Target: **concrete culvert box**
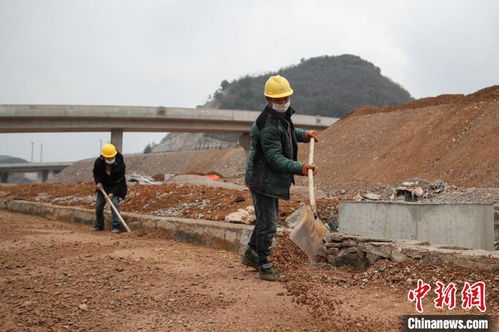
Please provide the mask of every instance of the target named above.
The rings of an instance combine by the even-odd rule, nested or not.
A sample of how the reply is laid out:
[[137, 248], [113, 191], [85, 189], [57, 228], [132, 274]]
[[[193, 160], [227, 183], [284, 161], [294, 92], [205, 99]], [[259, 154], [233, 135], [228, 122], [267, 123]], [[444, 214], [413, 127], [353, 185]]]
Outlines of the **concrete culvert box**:
[[455, 246], [467, 248], [487, 250], [494, 250], [494, 208], [492, 204], [444, 203], [419, 203], [397, 202], [341, 202], [339, 208], [339, 231], [343, 233], [372, 237], [398, 239], [405, 239], [426, 241], [432, 244]]

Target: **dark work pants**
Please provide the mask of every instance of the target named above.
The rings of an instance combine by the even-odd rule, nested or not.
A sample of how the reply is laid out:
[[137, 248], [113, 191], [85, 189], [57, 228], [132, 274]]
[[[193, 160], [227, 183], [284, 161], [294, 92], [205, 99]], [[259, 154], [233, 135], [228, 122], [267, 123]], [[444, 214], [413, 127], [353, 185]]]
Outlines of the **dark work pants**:
[[248, 244], [251, 249], [257, 253], [258, 257], [259, 265], [267, 264], [267, 258], [270, 254], [270, 247], [277, 230], [278, 218], [278, 199], [259, 194], [251, 191], [256, 217], [256, 223]]
[[[97, 192], [97, 196], [95, 208], [96, 216], [96, 222], [95, 227], [104, 229], [104, 207], [107, 201], [104, 196], [101, 192]], [[111, 207], [113, 217], [112, 226], [113, 229], [119, 229], [121, 225], [120, 221], [112, 208]], [[118, 211], [120, 211], [119, 201], [119, 197], [113, 195], [111, 200]]]

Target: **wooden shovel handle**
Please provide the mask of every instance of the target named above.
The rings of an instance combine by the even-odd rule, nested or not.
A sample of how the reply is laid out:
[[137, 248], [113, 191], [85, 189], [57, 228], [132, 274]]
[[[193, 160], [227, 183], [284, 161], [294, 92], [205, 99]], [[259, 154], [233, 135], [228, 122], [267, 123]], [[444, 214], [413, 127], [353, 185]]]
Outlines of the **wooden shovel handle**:
[[128, 232], [130, 232], [130, 229], [115, 206], [114, 205], [112, 201], [107, 194], [104, 189], [101, 188], [100, 190], [104, 196], [106, 200], [107, 200], [111, 207], [118, 217], [118, 218], [127, 231]]
[[[309, 194], [309, 198], [312, 211], [316, 214], [316, 203], [314, 189], [314, 182], [313, 175], [314, 171], [312, 169], [308, 169], [308, 178]], [[315, 139], [312, 136], [310, 139], [308, 164], [313, 164], [314, 146]]]

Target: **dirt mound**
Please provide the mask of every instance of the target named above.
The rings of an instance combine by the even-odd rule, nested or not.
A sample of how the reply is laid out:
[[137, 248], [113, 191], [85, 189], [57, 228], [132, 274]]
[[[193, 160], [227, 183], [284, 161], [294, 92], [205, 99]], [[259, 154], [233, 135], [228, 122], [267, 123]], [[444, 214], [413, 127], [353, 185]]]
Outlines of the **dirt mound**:
[[[356, 112], [336, 123], [320, 134], [321, 141], [316, 146], [315, 160], [319, 168], [316, 182], [318, 188], [326, 190], [349, 187], [352, 183], [359, 183], [354, 190], [364, 186], [390, 184], [409, 178], [424, 178], [432, 181], [440, 179], [450, 184], [465, 187], [499, 187], [499, 156], [496, 151], [499, 144], [499, 86], [494, 86], [467, 96], [451, 95], [421, 99], [388, 111], [375, 111], [371, 108], [366, 107], [359, 109], [359, 116], [355, 116]], [[306, 145], [301, 147], [299, 159], [304, 161], [309, 150]]]
[[495, 85], [490, 87], [482, 89], [472, 94], [467, 95], [467, 98], [475, 102], [490, 101], [498, 101], [499, 99], [499, 85]]
[[[224, 177], [232, 177], [240, 175], [244, 172], [245, 164], [245, 151], [241, 148], [232, 148], [232, 149], [197, 151], [187, 151], [147, 154], [125, 155], [125, 160], [127, 167], [127, 173], [135, 173], [155, 177], [162, 180], [160, 175], [165, 173], [176, 174], [205, 174], [214, 173], [219, 174]], [[64, 183], [87, 182], [92, 181], [92, 168], [95, 159], [88, 159], [76, 162], [51, 179], [50, 182], [57, 183]]]
[[436, 97], [430, 97], [418, 99], [408, 103], [396, 106], [384, 106], [380, 108], [374, 106], [366, 105], [361, 106], [349, 113], [349, 116], [359, 116], [382, 112], [389, 112], [412, 109], [449, 104], [465, 104], [483, 102], [488, 102], [499, 101], [499, 85], [495, 85], [478, 91], [472, 94], [467, 95], [459, 94], [443, 94]]

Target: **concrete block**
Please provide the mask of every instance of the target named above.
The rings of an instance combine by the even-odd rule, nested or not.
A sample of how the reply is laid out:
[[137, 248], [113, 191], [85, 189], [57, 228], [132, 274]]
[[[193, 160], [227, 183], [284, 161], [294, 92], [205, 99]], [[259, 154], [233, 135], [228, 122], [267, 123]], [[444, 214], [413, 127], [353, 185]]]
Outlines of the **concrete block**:
[[394, 239], [416, 239], [417, 228], [415, 211], [409, 206], [403, 205], [389, 204], [377, 202], [341, 202], [339, 212], [339, 231], [345, 233], [371, 237], [384, 237]]
[[359, 245], [359, 248], [363, 251], [367, 253], [369, 253], [385, 258], [390, 258], [392, 250], [395, 248], [393, 244], [389, 243], [372, 243], [366, 242]]
[[349, 202], [340, 202], [339, 217], [339, 232], [371, 237], [378, 237], [394, 239], [402, 239], [426, 241], [432, 244], [439, 244], [486, 250], [494, 250], [494, 209], [492, 204], [440, 203], [377, 202]]
[[404, 255], [409, 257], [413, 259], [421, 259], [427, 254], [429, 250], [427, 247], [423, 247], [415, 245], [413, 246], [405, 246], [401, 248], [401, 253]]
[[401, 262], [409, 260], [409, 258], [405, 255], [402, 253], [402, 249], [399, 247], [398, 247], [391, 251], [391, 260], [398, 263], [399, 262]]

